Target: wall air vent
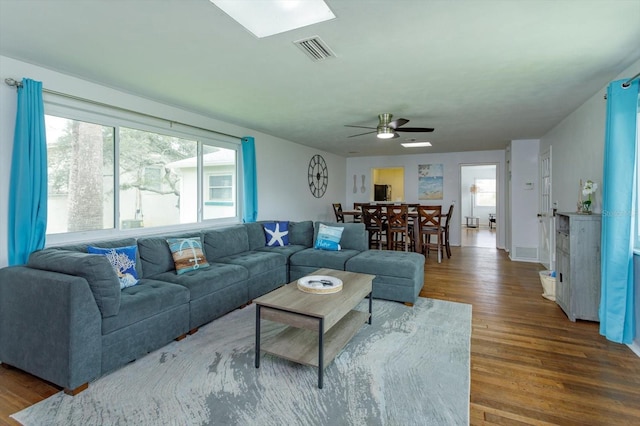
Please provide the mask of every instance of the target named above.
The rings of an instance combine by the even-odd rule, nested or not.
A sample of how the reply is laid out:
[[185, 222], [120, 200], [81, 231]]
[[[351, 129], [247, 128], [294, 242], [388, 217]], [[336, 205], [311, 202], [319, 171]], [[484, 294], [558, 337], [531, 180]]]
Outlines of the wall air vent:
[[310, 57], [315, 62], [321, 61], [335, 57], [335, 55], [325, 42], [321, 40], [318, 36], [315, 36], [310, 38], [299, 40], [294, 42], [298, 47], [304, 51], [306, 55]]

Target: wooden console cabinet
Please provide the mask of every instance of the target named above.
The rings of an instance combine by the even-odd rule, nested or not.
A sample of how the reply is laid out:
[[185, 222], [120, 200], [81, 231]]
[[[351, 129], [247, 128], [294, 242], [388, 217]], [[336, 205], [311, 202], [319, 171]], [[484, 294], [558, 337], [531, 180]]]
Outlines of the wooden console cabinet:
[[578, 319], [594, 321], [599, 321], [600, 286], [601, 280], [600, 255], [601, 233], [601, 214], [584, 215], [573, 213], [557, 213], [556, 218], [556, 302], [563, 310], [571, 321]]

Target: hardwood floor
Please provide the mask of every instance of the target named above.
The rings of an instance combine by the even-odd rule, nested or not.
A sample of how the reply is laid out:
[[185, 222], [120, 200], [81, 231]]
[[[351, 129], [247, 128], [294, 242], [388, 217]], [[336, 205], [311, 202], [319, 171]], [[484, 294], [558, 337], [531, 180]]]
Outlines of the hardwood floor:
[[462, 247], [473, 247], [496, 248], [496, 228], [490, 228], [483, 226], [476, 228], [468, 228], [462, 224], [460, 231], [461, 240], [460, 242]]
[[454, 247], [452, 258], [439, 263], [433, 258], [428, 259], [425, 268], [425, 285], [420, 296], [472, 304], [471, 383], [470, 410], [471, 425], [511, 425], [534, 424], [585, 425], [640, 424], [640, 358], [626, 346], [610, 342], [598, 334], [598, 323], [581, 321], [572, 323], [555, 303], [541, 297], [542, 289], [538, 274], [544, 267], [534, 263], [511, 262], [502, 250], [470, 247]]
[[[425, 285], [420, 296], [473, 304], [472, 316], [470, 421], [472, 425], [622, 425], [640, 424], [640, 359], [627, 346], [611, 343], [598, 334], [598, 323], [580, 321], [571, 323], [556, 304], [541, 297], [542, 289], [538, 275], [541, 265], [531, 263], [511, 262], [503, 251], [489, 248], [465, 247], [452, 247], [453, 255], [438, 265], [435, 255], [428, 259], [425, 268]], [[19, 370], [0, 368], [0, 425], [16, 425], [9, 415], [57, 392], [56, 388]]]

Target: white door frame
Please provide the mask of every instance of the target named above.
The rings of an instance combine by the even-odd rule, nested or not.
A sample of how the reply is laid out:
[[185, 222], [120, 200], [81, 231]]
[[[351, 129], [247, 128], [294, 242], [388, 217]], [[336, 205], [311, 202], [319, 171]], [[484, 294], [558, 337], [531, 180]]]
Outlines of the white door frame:
[[554, 270], [555, 266], [555, 219], [553, 210], [554, 208], [552, 198], [552, 148], [551, 146], [539, 155], [539, 203], [538, 207], [539, 235], [538, 249], [539, 257], [539, 262], [545, 266], [548, 270]]
[[463, 219], [462, 210], [462, 171], [464, 167], [483, 166], [491, 165], [495, 167], [496, 191], [496, 205], [495, 209], [496, 219], [496, 236], [495, 241], [496, 249], [499, 245], [498, 243], [500, 240], [499, 235], [502, 233], [505, 227], [505, 221], [500, 213], [500, 209], [499, 207], [501, 202], [502, 192], [501, 194], [502, 186], [500, 180], [500, 162], [479, 162], [477, 163], [459, 163], [458, 200], [460, 200], [460, 204], [457, 208], [459, 213], [459, 219], [456, 224], [457, 225], [460, 237], [460, 244], [462, 247], [462, 217]]

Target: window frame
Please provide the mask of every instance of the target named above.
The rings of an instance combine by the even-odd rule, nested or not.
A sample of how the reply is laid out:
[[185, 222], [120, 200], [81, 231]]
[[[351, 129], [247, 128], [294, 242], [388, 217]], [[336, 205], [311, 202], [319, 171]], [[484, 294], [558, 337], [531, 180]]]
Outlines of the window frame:
[[[131, 112], [114, 107], [45, 92], [43, 96], [45, 114], [73, 120], [89, 122], [114, 128], [114, 188], [117, 188], [117, 194], [114, 198], [114, 227], [108, 229], [50, 234], [46, 234], [46, 246], [50, 246], [87, 241], [172, 232], [241, 223], [242, 201], [242, 171], [239, 139], [183, 124], [179, 124], [168, 120], [153, 117], [140, 113]], [[121, 126], [138, 130], [197, 141], [197, 222], [144, 228], [123, 229], [120, 220], [120, 203], [119, 130]], [[235, 173], [236, 177], [235, 216], [226, 218], [210, 219], [203, 219], [204, 198], [203, 189], [206, 176], [203, 165], [203, 149], [204, 145], [236, 151]]]
[[[485, 208], [497, 208], [497, 179], [493, 178], [474, 178], [474, 184], [477, 189], [475, 194], [474, 201], [474, 207]], [[478, 198], [479, 200], [478, 194], [493, 194], [494, 202], [492, 205], [482, 204], [478, 204]], [[482, 185], [478, 184], [478, 181], [493, 181], [495, 190], [493, 191], [481, 191]]]
[[[207, 198], [204, 202], [205, 205], [214, 206], [214, 205], [225, 206], [230, 206], [234, 204], [233, 190], [231, 192], [231, 197], [227, 198], [212, 198], [210, 194], [211, 189], [224, 189], [229, 188], [233, 189], [234, 186], [234, 181], [233, 174], [224, 172], [216, 172], [214, 173], [206, 173], [207, 187], [206, 193], [208, 194]], [[225, 186], [212, 186], [210, 182], [210, 177], [218, 177], [221, 176], [229, 177], [231, 181], [231, 185]]]

